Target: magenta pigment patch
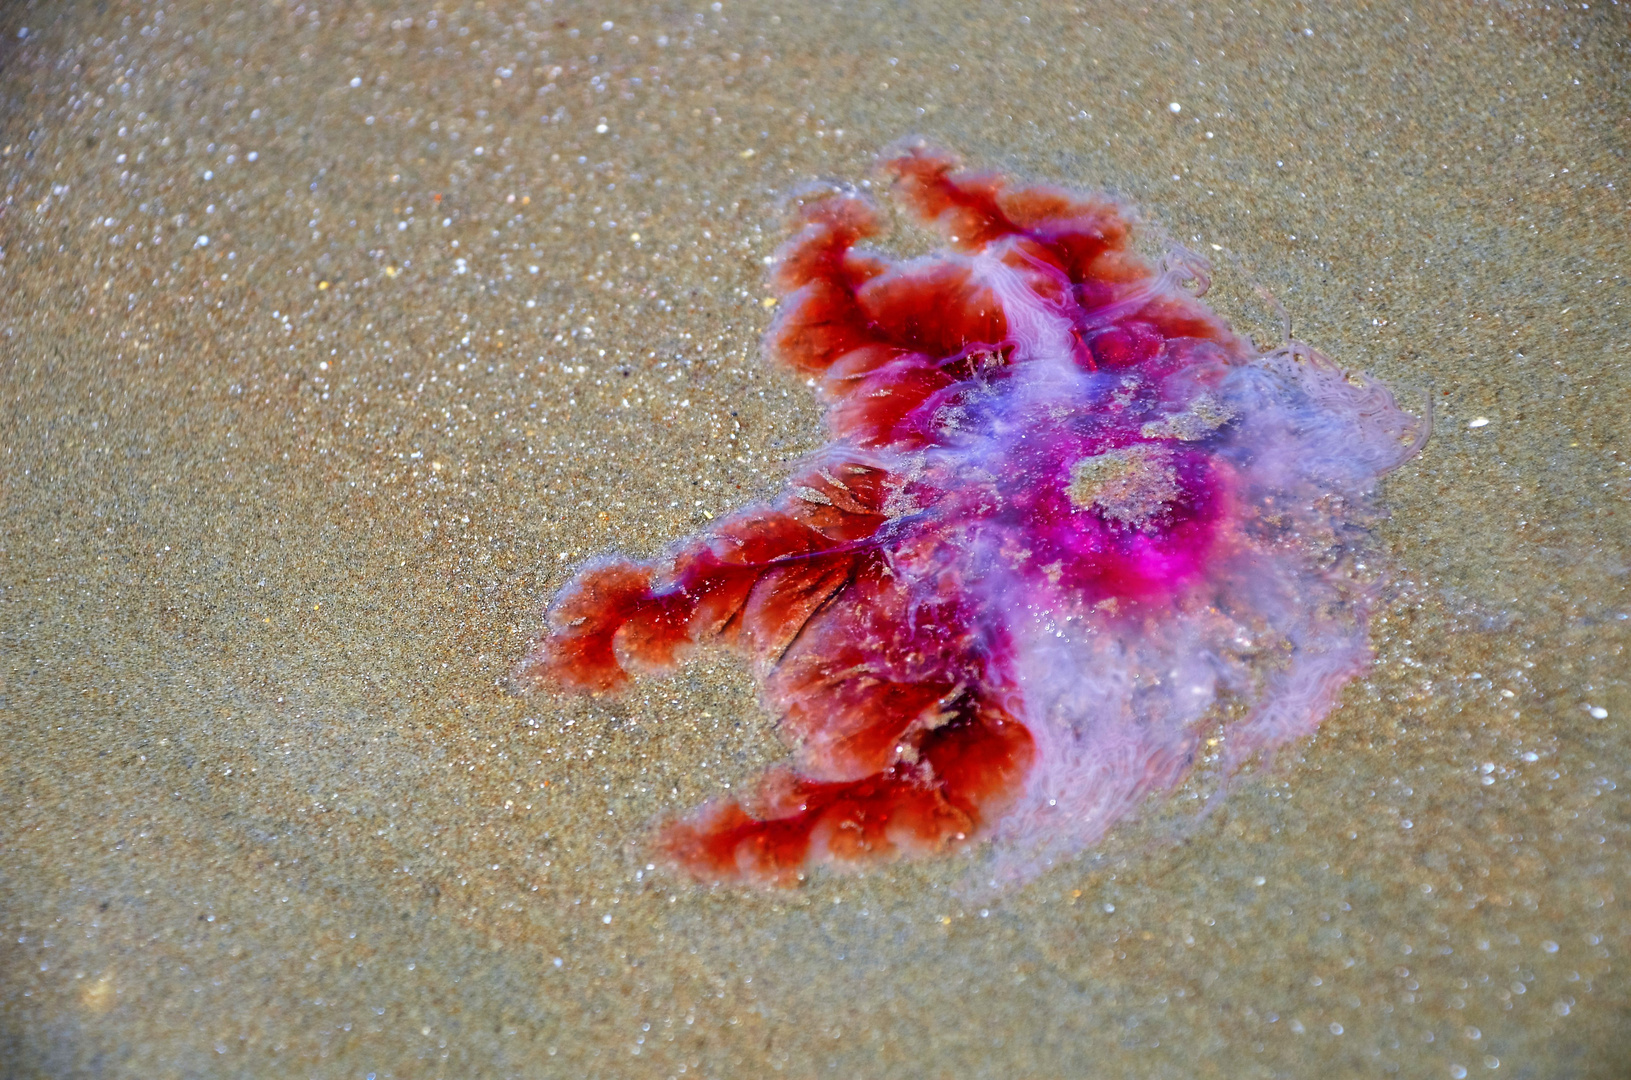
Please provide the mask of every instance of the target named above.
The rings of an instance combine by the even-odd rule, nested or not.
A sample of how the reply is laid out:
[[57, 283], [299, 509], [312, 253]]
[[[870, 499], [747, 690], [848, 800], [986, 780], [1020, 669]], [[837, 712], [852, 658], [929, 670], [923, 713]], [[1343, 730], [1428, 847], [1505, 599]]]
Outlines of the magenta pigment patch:
[[1204, 263], [1178, 250], [1157, 270], [1133, 252], [1128, 213], [1113, 200], [962, 171], [948, 154], [916, 144], [886, 154], [879, 167], [900, 207], [944, 238], [942, 251], [903, 261], [857, 245], [880, 231], [879, 211], [864, 196], [826, 191], [806, 197], [773, 274], [781, 312], [765, 338], [770, 360], [810, 379], [827, 405], [831, 444], [801, 467], [778, 498], [722, 518], [651, 563], [606, 556], [586, 564], [550, 607], [547, 630], [516, 670], [521, 686], [613, 692], [634, 674], [670, 672], [698, 644], [722, 644], [749, 658], [794, 756], [741, 798], [714, 802], [660, 828], [659, 846], [673, 862], [703, 880], [796, 881], [811, 864], [856, 864], [990, 840], [1000, 875], [1015, 879], [1094, 843], [1147, 796], [1176, 786], [1205, 754], [1227, 776], [1251, 758], [1312, 733], [1370, 656], [1366, 626], [1375, 586], [1362, 565], [1378, 479], [1420, 450], [1429, 425], [1401, 411], [1385, 387], [1297, 344], [1262, 355], [1184, 287], [1205, 285]]

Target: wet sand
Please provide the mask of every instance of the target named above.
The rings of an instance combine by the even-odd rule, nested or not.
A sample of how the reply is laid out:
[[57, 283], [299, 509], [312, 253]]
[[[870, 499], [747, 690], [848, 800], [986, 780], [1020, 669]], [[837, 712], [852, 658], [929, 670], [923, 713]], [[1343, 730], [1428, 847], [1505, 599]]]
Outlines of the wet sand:
[[[674, 1076], [1625, 1077], [1631, 1054], [1631, 804], [1628, 418], [1626, 8], [1378, 4], [1339, 14], [1293, 7], [475, 4], [465, 6], [13, 4], [0, 14], [0, 431], [0, 930], [0, 1073], [9, 1076]], [[1182, 792], [1092, 853], [992, 899], [969, 900], [963, 857], [813, 878], [795, 891], [696, 887], [649, 866], [648, 823], [748, 780], [783, 753], [741, 667], [718, 656], [613, 700], [516, 697], [505, 679], [577, 560], [610, 547], [645, 555], [778, 483], [824, 436], [808, 389], [759, 363], [764, 261], [781, 237], [780, 201], [812, 179], [861, 179], [878, 148], [913, 131], [959, 149], [971, 162], [1123, 196], [1161, 233], [1214, 257], [1213, 305], [1267, 346], [1280, 336], [1270, 290], [1302, 339], [1434, 409], [1437, 435], [1389, 480], [1377, 545], [1392, 583], [1374, 633], [1377, 661], [1315, 738], [1251, 777], [1203, 821]]]

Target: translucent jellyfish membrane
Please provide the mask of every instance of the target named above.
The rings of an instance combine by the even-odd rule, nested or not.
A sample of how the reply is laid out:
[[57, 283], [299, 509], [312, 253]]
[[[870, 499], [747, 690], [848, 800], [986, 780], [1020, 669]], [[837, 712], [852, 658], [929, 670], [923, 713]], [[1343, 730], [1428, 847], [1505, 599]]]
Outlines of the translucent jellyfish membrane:
[[651, 563], [606, 556], [586, 564], [550, 607], [547, 630], [516, 670], [521, 686], [613, 692], [635, 674], [671, 672], [698, 644], [723, 644], [750, 659], [793, 758], [760, 779], [750, 797], [715, 801], [660, 827], [659, 845], [671, 861], [701, 879], [797, 880], [811, 864], [851, 864], [937, 852], [989, 837], [1002, 872], [1014, 879], [1093, 843], [1149, 794], [1178, 785], [1208, 742], [1225, 776], [1254, 756], [1311, 733], [1369, 657], [1365, 619], [1373, 597], [1358, 566], [1377, 479], [1419, 450], [1427, 425], [1400, 411], [1384, 387], [1296, 344], [1262, 356], [1182, 286], [1205, 285], [1205, 265], [1185, 252], [1158, 271], [1131, 250], [1129, 216], [1111, 200], [961, 171], [947, 153], [912, 145], [886, 154], [879, 166], [901, 208], [945, 238], [944, 250], [902, 262], [856, 245], [881, 229], [875, 205], [852, 192], [809, 195], [772, 274], [782, 305], [765, 343], [770, 359], [813, 381], [826, 404], [832, 442], [798, 471], [778, 498], [722, 518]]

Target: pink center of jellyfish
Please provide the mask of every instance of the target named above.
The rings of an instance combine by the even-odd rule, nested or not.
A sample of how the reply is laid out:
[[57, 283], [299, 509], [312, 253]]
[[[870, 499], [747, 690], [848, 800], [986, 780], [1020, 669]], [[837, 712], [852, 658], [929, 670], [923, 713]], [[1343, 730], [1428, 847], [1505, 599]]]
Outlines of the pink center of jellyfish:
[[1376, 480], [1418, 450], [1427, 427], [1399, 410], [1385, 389], [1300, 346], [1261, 356], [1181, 285], [1205, 277], [1198, 259], [1158, 272], [1132, 252], [1127, 215], [1110, 200], [959, 171], [949, 155], [916, 145], [887, 154], [880, 164], [901, 207], [946, 238], [947, 249], [904, 262], [855, 246], [880, 230], [876, 208], [858, 195], [824, 193], [801, 202], [799, 231], [781, 250], [774, 277], [782, 309], [765, 342], [772, 360], [813, 379], [827, 405], [832, 439], [771, 503], [745, 507], [648, 564], [610, 556], [587, 564], [550, 607], [547, 631], [516, 670], [521, 686], [612, 692], [636, 672], [668, 672], [697, 644], [722, 643], [748, 656], [794, 755], [744, 799], [715, 802], [662, 826], [659, 845], [671, 860], [701, 879], [796, 880], [808, 864], [849, 864], [939, 850], [989, 836], [1002, 873], [1015, 878], [1091, 844], [1148, 794], [1180, 782], [1207, 736], [1221, 744], [1224, 770], [1312, 731], [1367, 658], [1367, 587], [1352, 574]]

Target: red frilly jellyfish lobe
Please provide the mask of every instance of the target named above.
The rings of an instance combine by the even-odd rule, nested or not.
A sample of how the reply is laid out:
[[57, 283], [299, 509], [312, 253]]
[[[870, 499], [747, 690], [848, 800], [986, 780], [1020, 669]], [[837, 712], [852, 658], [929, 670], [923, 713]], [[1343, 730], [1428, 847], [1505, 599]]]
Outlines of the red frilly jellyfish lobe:
[[771, 360], [815, 381], [833, 437], [772, 502], [743, 508], [648, 564], [612, 557], [587, 564], [550, 607], [547, 631], [516, 670], [520, 685], [611, 692], [635, 674], [671, 671], [697, 644], [720, 643], [748, 656], [794, 756], [744, 799], [714, 802], [662, 827], [660, 846], [697, 878], [793, 881], [812, 863], [848, 864], [932, 852], [988, 837], [1011, 878], [1092, 844], [1151, 792], [1171, 788], [1188, 773], [1204, 735], [1220, 738], [1225, 770], [1314, 730], [1346, 681], [1366, 666], [1368, 589], [1353, 573], [1377, 478], [1417, 452], [1427, 425], [1401, 412], [1386, 389], [1298, 345], [1262, 356], [1182, 286], [1205, 276], [1194, 257], [1157, 271], [1131, 251], [1128, 217], [1111, 201], [959, 170], [947, 154], [912, 146], [881, 161], [900, 207], [945, 237], [944, 250], [905, 262], [856, 246], [880, 231], [877, 208], [856, 194], [808, 197], [773, 274], [782, 309], [765, 342]]

